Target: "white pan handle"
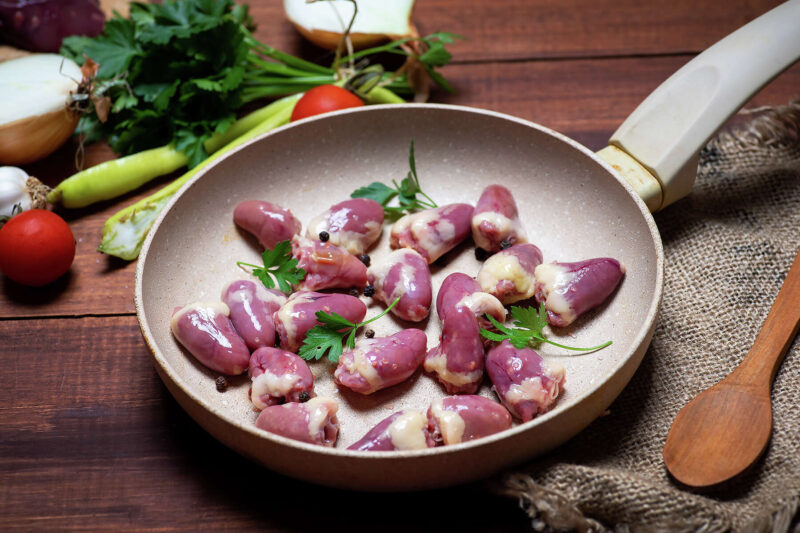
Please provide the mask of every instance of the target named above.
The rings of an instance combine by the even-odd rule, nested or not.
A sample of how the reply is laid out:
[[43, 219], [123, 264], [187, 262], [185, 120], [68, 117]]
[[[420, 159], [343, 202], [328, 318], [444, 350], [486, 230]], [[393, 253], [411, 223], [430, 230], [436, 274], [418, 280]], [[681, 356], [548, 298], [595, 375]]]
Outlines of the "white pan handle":
[[800, 58], [800, 0], [789, 0], [744, 26], [704, 51], [669, 78], [644, 100], [611, 137], [608, 147], [597, 153], [618, 169], [642, 195], [651, 211], [656, 211], [688, 195], [695, 181], [698, 153], [720, 126], [768, 82]]

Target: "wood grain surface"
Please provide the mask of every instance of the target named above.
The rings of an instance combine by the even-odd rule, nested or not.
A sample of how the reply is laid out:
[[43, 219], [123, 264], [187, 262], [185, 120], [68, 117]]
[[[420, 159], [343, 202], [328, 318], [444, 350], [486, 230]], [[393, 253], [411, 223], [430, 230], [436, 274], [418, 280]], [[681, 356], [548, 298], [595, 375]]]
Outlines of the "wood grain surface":
[[[77, 255], [70, 273], [49, 287], [34, 290], [0, 279], [0, 358], [5, 386], [0, 388], [0, 531], [160, 529], [174, 532], [216, 529], [281, 531], [342, 530], [525, 531], [530, 524], [515, 502], [493, 495], [486, 482], [428, 493], [381, 495], [339, 492], [294, 481], [252, 464], [214, 441], [179, 408], [156, 376], [138, 328], [133, 304], [134, 264], [111, 259], [95, 252], [105, 218], [169, 181], [168, 177], [118, 200], [61, 214], [68, 220], [77, 240]], [[616, 2], [581, 0], [418, 0], [414, 18], [422, 33], [445, 29], [467, 37], [453, 46], [454, 62], [444, 72], [457, 88], [457, 94], [433, 93], [434, 101], [486, 108], [529, 119], [567, 134], [593, 149], [600, 149], [613, 131], [652, 89], [706, 46], [780, 2], [768, 0]], [[327, 54], [303, 42], [283, 16], [279, 0], [255, 0], [250, 3], [260, 39], [286, 51], [324, 62]], [[782, 104], [800, 95], [800, 66], [794, 66], [756, 95], [750, 105]], [[74, 144], [70, 144], [27, 170], [53, 185], [73, 171]], [[95, 162], [112, 156], [107, 149], [94, 147], [88, 156]]]

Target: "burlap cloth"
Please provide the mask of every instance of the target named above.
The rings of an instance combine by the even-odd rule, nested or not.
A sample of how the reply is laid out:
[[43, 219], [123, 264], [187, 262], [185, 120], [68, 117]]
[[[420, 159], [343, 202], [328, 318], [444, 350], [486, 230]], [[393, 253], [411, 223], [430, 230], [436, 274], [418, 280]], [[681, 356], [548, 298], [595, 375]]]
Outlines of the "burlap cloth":
[[683, 490], [668, 476], [661, 454], [667, 432], [677, 412], [698, 393], [724, 378], [745, 356], [762, 325], [800, 245], [800, 99], [790, 105], [760, 112], [743, 126], [716, 137], [702, 152], [696, 185], [691, 195], [654, 216], [665, 244], [665, 291], [653, 341], [634, 378], [604, 416], [594, 422], [582, 433], [541, 460], [503, 478], [501, 492], [517, 499], [531, 518], [535, 530], [722, 531], [800, 531], [800, 445], [800, 341], [793, 342], [773, 385], [774, 430], [768, 450], [752, 471], [726, 487], [702, 493]]

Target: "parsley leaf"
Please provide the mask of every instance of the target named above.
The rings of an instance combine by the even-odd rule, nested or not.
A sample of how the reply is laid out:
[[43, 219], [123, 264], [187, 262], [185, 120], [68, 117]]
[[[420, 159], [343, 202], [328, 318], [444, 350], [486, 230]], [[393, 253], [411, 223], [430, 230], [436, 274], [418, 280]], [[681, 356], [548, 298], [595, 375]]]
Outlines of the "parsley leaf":
[[241, 267], [249, 267], [253, 269], [251, 273], [259, 279], [268, 288], [275, 288], [276, 284], [283, 293], [291, 293], [291, 285], [296, 285], [303, 279], [306, 273], [304, 269], [297, 267], [299, 261], [291, 256], [291, 244], [289, 240], [278, 243], [272, 250], [266, 249], [262, 255], [263, 266], [255, 265], [240, 261], [235, 264]]
[[383, 312], [363, 322], [356, 324], [335, 313], [316, 312], [317, 319], [320, 324], [315, 326], [309, 330], [298, 353], [300, 357], [306, 360], [314, 359], [319, 361], [327, 351], [329, 361], [337, 363], [343, 351], [343, 343], [350, 349], [354, 349], [356, 331], [361, 327], [379, 319], [389, 312], [399, 301], [401, 297], [397, 297]]
[[548, 340], [544, 335], [543, 330], [547, 323], [547, 313], [543, 302], [539, 308], [514, 306], [510, 307], [515, 328], [506, 327], [488, 314], [485, 317], [497, 328], [500, 333], [493, 332], [482, 328], [480, 332], [483, 337], [495, 342], [501, 342], [507, 339], [517, 350], [530, 346], [536, 348], [542, 341], [561, 348], [576, 351], [595, 351], [611, 345], [613, 341], [608, 341], [602, 344], [587, 348], [571, 347]]
[[[439, 206], [426, 194], [422, 191], [416, 169], [414, 150], [414, 142], [412, 138], [410, 145], [409, 154], [409, 171], [406, 177], [398, 184], [396, 180], [392, 180], [394, 187], [390, 187], [380, 182], [374, 182], [351, 193], [351, 198], [367, 198], [375, 200], [383, 206], [386, 215], [393, 218], [398, 218], [403, 215], [420, 209], [435, 208]], [[399, 206], [390, 206], [386, 205], [397, 195]], [[424, 198], [417, 198], [418, 194]]]

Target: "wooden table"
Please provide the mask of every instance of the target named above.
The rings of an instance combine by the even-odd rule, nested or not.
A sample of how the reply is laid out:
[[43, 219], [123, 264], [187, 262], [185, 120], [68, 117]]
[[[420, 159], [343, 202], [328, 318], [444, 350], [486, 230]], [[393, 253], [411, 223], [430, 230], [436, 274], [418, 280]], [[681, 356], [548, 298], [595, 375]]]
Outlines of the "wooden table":
[[[138, 328], [133, 302], [134, 264], [112, 259], [95, 252], [104, 220], [118, 209], [157, 189], [166, 180], [114, 202], [63, 213], [77, 238], [77, 256], [69, 274], [49, 287], [34, 290], [0, 279], [0, 366], [4, 380], [0, 392], [0, 530], [84, 530], [155, 529], [192, 531], [210, 529], [401, 531], [414, 529], [503, 531], [526, 530], [529, 523], [514, 501], [491, 495], [483, 483], [426, 493], [387, 495], [352, 493], [313, 486], [278, 475], [253, 464], [216, 442], [186, 415], [167, 392], [152, 367]], [[414, 17], [422, 33], [445, 29], [467, 37], [451, 47], [455, 61], [443, 71], [459, 91], [454, 95], [435, 92], [434, 101], [481, 107], [516, 115], [558, 130], [594, 149], [602, 148], [611, 133], [651, 90], [699, 51], [780, 2], [773, 0], [688, 1], [502, 0], [419, 0]], [[322, 52], [303, 43], [283, 16], [279, 0], [252, 0], [251, 6], [260, 39], [279, 48], [315, 60]], [[783, 104], [800, 93], [800, 65], [796, 65], [761, 91], [749, 105]], [[68, 146], [28, 170], [52, 184], [70, 173], [74, 146]]]

